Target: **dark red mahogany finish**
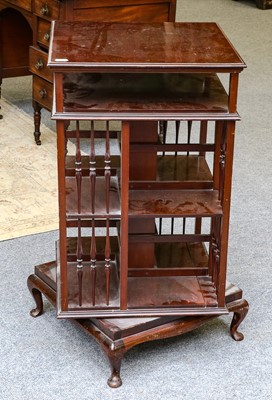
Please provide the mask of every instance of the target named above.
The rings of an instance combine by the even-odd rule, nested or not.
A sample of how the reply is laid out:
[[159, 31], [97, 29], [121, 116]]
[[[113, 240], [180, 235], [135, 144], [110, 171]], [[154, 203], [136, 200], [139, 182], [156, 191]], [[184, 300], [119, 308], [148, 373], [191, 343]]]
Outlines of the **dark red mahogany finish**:
[[[246, 66], [222, 32], [216, 23], [150, 23], [146, 24], [116, 23], [100, 23], [96, 24], [83, 22], [71, 23], [65, 23], [55, 22], [53, 28], [52, 42], [54, 42], [49, 58], [49, 66], [55, 70], [60, 69], [73, 68], [73, 70], [86, 68], [90, 71], [105, 72], [129, 72], [138, 71], [142, 68], [142, 72], [158, 70], [161, 68], [164, 72], [183, 69], [188, 69], [192, 72], [199, 72], [204, 67], [206, 72], [211, 70], [240, 71]], [[89, 39], [82, 43], [84, 37]]]
[[60, 1], [52, 0], [0, 0], [0, 96], [2, 78], [28, 75], [33, 73], [33, 86], [34, 130], [34, 137], [37, 144], [41, 145], [40, 134], [41, 107], [51, 111], [53, 95], [53, 74], [47, 66], [48, 50], [50, 38], [50, 30], [51, 21], [56, 20], [76, 21], [85, 20], [99, 22], [111, 21], [130, 22], [162, 22], [175, 20], [176, 0], [64, 0]]
[[[126, 349], [142, 341], [172, 336], [193, 329], [212, 317], [235, 311], [231, 331], [235, 340], [242, 340], [236, 329], [246, 314], [248, 306], [238, 288], [226, 289], [227, 252], [235, 123], [239, 118], [236, 108], [238, 85], [238, 75], [246, 65], [215, 23], [120, 23], [58, 22], [53, 23], [48, 64], [55, 76], [53, 116], [57, 123], [60, 229], [56, 263], [37, 268], [34, 276], [29, 278], [29, 287], [37, 301], [37, 309], [31, 313], [36, 316], [42, 312], [40, 292], [44, 292], [54, 304], [56, 298], [58, 318], [72, 318], [85, 329], [97, 338], [109, 356], [112, 367], [110, 386], [115, 387], [121, 384], [119, 372], [121, 359]], [[229, 91], [225, 91], [216, 73], [227, 73], [229, 77]], [[66, 143], [68, 138], [75, 138], [75, 153], [66, 155]], [[124, 339], [116, 345], [112, 332], [117, 330]], [[50, 277], [57, 263], [57, 288]], [[120, 121], [120, 132], [112, 131], [112, 121]], [[170, 123], [174, 124], [174, 141], [167, 128]], [[96, 142], [98, 138], [103, 141], [102, 153]], [[96, 129], [97, 121], [104, 124], [103, 130]], [[118, 155], [113, 155], [113, 143], [118, 147]], [[83, 139], [88, 151], [82, 152]], [[73, 226], [77, 233], [69, 234]], [[152, 317], [146, 321], [138, 317]], [[115, 322], [101, 318], [115, 318]]]

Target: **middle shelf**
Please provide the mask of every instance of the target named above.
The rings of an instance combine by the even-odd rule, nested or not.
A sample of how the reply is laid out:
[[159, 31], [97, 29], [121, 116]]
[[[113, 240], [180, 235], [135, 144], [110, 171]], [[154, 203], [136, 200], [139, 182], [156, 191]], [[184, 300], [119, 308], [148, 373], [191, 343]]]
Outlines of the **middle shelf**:
[[[165, 217], [182, 216], [186, 217], [193, 216], [213, 216], [222, 214], [222, 208], [218, 196], [218, 190], [155, 190], [148, 192], [144, 190], [130, 190], [129, 197], [129, 217]], [[92, 213], [92, 193], [90, 189], [90, 179], [86, 177], [82, 177], [81, 192], [81, 213], [78, 212], [77, 199], [77, 188], [76, 179], [71, 177], [66, 177], [66, 197], [67, 219], [79, 218], [83, 219], [98, 218], [103, 218], [120, 219], [121, 215], [121, 207], [119, 195], [119, 189], [117, 183], [117, 179], [111, 178], [109, 197], [110, 201], [109, 206], [109, 212], [106, 211], [106, 200], [105, 179], [99, 176], [96, 181], [95, 200], [95, 211]]]

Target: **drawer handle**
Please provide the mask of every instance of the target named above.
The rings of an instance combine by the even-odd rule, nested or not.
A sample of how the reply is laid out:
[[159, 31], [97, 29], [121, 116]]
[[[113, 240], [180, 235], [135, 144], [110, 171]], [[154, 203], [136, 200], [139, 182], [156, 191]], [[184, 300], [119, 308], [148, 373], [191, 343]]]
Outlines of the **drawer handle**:
[[44, 65], [42, 59], [38, 59], [35, 65], [35, 68], [38, 70], [40, 70], [44, 68]]
[[50, 37], [50, 33], [48, 31], [46, 34], [45, 32], [44, 39], [44, 40], [49, 41]]
[[45, 4], [45, 6], [44, 4], [40, 10], [40, 13], [43, 15], [48, 16], [49, 14], [49, 9], [47, 4]]
[[41, 89], [39, 92], [40, 97], [43, 99], [47, 97], [47, 91], [45, 89]]

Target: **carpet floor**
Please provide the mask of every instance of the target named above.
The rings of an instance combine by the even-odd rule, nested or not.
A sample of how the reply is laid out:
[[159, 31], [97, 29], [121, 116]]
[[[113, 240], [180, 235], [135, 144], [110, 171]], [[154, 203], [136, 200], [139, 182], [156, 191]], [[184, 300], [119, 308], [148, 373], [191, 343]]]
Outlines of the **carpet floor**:
[[53, 230], [58, 228], [57, 174], [56, 154], [55, 133], [53, 132], [43, 124], [42, 129], [44, 132], [44, 142], [42, 147], [34, 146], [33, 139], [33, 121], [31, 117], [15, 106], [2, 98], [1, 101], [2, 112], [5, 116], [0, 122], [0, 139], [1, 143], [0, 150], [0, 181], [1, 185], [0, 202], [0, 240], [15, 238], [21, 236]]
[[[0, 400], [76, 400], [146, 400], [166, 399], [171, 400], [272, 400], [272, 323], [271, 302], [272, 284], [271, 280], [272, 260], [271, 238], [272, 234], [272, 204], [271, 199], [272, 177], [271, 171], [272, 161], [271, 123], [272, 83], [271, 67], [272, 63], [272, 10], [264, 11], [257, 9], [253, 0], [177, 0], [177, 21], [214, 21], [220, 24], [249, 67], [241, 74], [238, 108], [243, 120], [237, 124], [228, 264], [228, 280], [241, 286], [250, 305], [250, 312], [240, 328], [246, 338], [241, 342], [232, 341], [228, 332], [231, 316], [221, 317], [188, 334], [163, 341], [146, 343], [130, 350], [124, 360], [122, 370], [123, 386], [116, 390], [107, 387], [106, 380], [110, 373], [106, 360], [97, 344], [68, 321], [55, 319], [55, 309], [46, 301], [44, 315], [36, 319], [31, 318], [27, 312], [34, 306], [26, 286], [27, 276], [33, 272], [33, 266], [54, 259], [54, 244], [59, 232], [51, 231], [0, 242], [0, 290], [1, 296], [0, 319]], [[23, 92], [24, 79], [17, 80], [18, 85], [14, 85], [15, 80], [9, 79], [3, 81], [3, 95], [8, 101], [21, 108], [32, 118], [31, 91]], [[6, 152], [0, 161], [6, 163], [15, 146], [14, 141], [4, 137]], [[30, 133], [22, 132], [21, 136], [29, 134], [33, 153], [46, 147], [47, 131], [43, 127], [42, 146], [37, 150], [33, 142], [31, 126]], [[17, 150], [18, 165], [26, 159], [26, 166], [30, 163], [21, 150]], [[47, 128], [52, 128], [49, 113], [43, 113], [43, 122]], [[19, 91], [22, 95], [21, 100], [16, 96]], [[19, 124], [15, 120], [13, 130]], [[29, 182], [30, 189], [34, 182]]]

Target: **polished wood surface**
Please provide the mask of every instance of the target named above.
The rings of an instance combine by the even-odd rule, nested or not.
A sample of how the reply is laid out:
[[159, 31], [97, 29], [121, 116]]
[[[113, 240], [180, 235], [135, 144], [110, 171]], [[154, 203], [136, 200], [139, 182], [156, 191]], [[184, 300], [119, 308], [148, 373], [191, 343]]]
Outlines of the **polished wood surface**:
[[[49, 66], [55, 71], [59, 68], [63, 71], [71, 65], [74, 71], [86, 68], [90, 71], [107, 72], [120, 72], [121, 66], [128, 72], [138, 71], [142, 69], [146, 71], [163, 68], [163, 72], [178, 70], [187, 70], [200, 72], [204, 66], [206, 71], [240, 71], [245, 68], [245, 64], [216, 23], [176, 23], [168, 22], [161, 24], [101, 23], [97, 24], [81, 22], [71, 23], [56, 21], [53, 25], [53, 30], [51, 52], [49, 56]], [[87, 36], [88, 40], [84, 41]]]
[[[27, 75], [31, 72], [34, 76], [33, 85], [34, 131], [35, 144], [41, 145], [40, 135], [41, 107], [51, 111], [52, 107], [52, 75], [47, 68], [47, 56], [51, 33], [51, 20], [69, 20], [73, 21], [88, 20], [99, 22], [105, 21], [162, 22], [175, 20], [176, 0], [99, 0], [66, 0], [62, 1], [52, 0], [0, 0], [0, 90], [1, 88], [2, 78]], [[29, 56], [29, 46], [31, 47]]]

